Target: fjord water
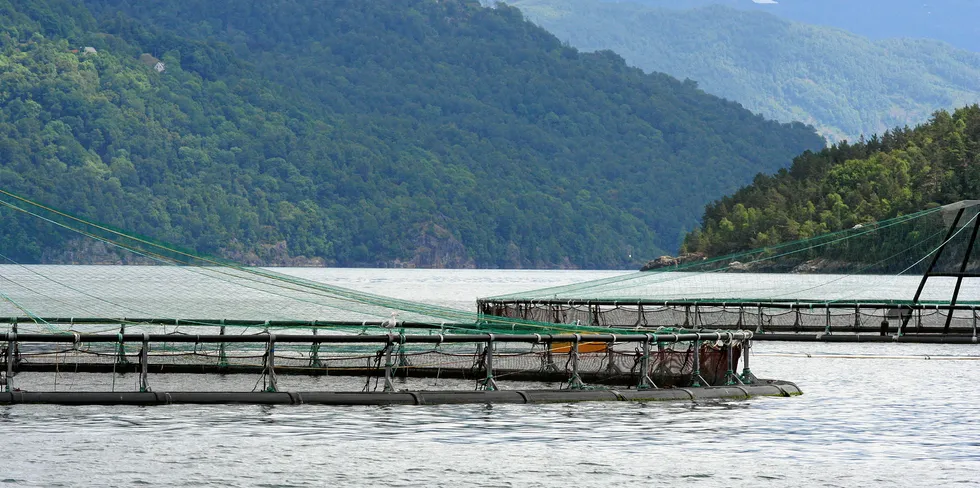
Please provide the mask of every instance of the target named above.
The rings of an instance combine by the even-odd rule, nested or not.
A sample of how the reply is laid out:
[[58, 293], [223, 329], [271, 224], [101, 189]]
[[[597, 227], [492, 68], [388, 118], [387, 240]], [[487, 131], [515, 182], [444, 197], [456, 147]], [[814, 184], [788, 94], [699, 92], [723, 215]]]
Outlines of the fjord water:
[[[0, 406], [0, 483], [15, 486], [515, 486], [688, 485], [699, 486], [903, 486], [972, 485], [980, 482], [980, 391], [980, 345], [756, 343], [752, 367], [757, 376], [793, 380], [805, 391], [803, 397], [698, 403], [592, 403], [551, 405], [340, 407], [308, 406], [190, 406], [130, 407]], [[555, 271], [331, 270], [292, 270], [299, 274], [362, 290], [472, 309], [474, 298], [611, 276], [618, 272]], [[254, 378], [151, 375], [151, 385], [197, 389], [251, 383]], [[299, 388], [360, 389], [362, 379], [281, 379]], [[415, 381], [411, 386], [434, 387], [429, 379]], [[90, 381], [105, 381], [105, 375], [93, 375]]]

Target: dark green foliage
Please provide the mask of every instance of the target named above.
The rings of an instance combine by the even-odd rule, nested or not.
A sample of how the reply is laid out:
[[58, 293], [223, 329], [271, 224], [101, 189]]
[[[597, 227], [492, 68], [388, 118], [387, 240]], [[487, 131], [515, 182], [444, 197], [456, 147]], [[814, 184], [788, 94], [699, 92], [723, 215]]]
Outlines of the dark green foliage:
[[582, 50], [611, 49], [623, 55], [628, 62], [649, 71], [662, 71], [677, 77], [695, 79], [703, 90], [735, 101], [767, 117], [785, 121], [799, 120], [813, 125], [831, 141], [854, 140], [861, 135], [879, 134], [892, 127], [923, 123], [937, 108], [951, 109], [980, 101], [980, 54], [959, 49], [937, 41], [900, 38], [873, 41], [838, 29], [791, 22], [764, 12], [739, 10], [721, 6], [682, 10], [644, 7], [633, 3], [608, 3], [597, 0], [513, 0], [529, 17]]
[[[679, 244], [681, 232], [694, 226], [703, 203], [745, 184], [747, 175], [776, 170], [804, 149], [823, 146], [810, 127], [776, 124], [665, 75], [645, 75], [612, 53], [581, 54], [523, 19], [515, 8], [486, 9], [471, 1], [398, 0], [313, 2], [308, 1], [154, 0], [33, 1], [28, 9], [1, 3], [10, 12], [0, 43], [0, 186], [84, 216], [203, 252], [250, 263], [359, 265], [624, 267]], [[72, 244], [49, 239], [32, 248], [16, 236], [39, 236], [37, 229], [18, 224], [5, 227], [0, 237], [20, 260], [64, 261]], [[167, 64], [160, 74], [138, 60], [144, 52]], [[94, 46], [99, 54], [71, 53], [81, 46]]]
[[965, 199], [976, 199], [980, 192], [980, 106], [974, 105], [951, 113], [943, 111], [936, 112], [929, 123], [913, 129], [897, 129], [855, 144], [841, 143], [817, 153], [808, 152], [797, 158], [790, 169], [768, 176], [759, 175], [752, 184], [708, 206], [705, 213], [702, 227], [685, 238], [685, 249], [717, 255], [811, 237], [822, 233], [844, 229], [918, 211], [929, 207]]

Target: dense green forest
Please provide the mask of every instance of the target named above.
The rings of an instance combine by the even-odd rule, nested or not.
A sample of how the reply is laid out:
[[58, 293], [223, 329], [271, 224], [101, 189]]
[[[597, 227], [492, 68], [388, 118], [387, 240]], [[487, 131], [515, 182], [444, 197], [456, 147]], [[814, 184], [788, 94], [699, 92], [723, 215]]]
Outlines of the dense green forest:
[[980, 53], [966, 51], [938, 41], [904, 38], [872, 40], [837, 29], [792, 22], [765, 12], [717, 6], [682, 10], [642, 6], [635, 3], [609, 3], [598, 0], [512, 0], [527, 16], [582, 50], [610, 49], [623, 55], [628, 62], [643, 69], [695, 80], [703, 90], [742, 103], [746, 108], [781, 121], [798, 120], [813, 125], [831, 141], [855, 140], [861, 135], [879, 134], [893, 127], [923, 123], [936, 109], [951, 109], [980, 101]]
[[974, 105], [951, 112], [937, 111], [928, 123], [912, 129], [896, 129], [854, 144], [840, 143], [819, 152], [808, 152], [795, 159], [792, 167], [770, 176], [758, 175], [752, 184], [708, 206], [703, 219], [703, 226], [686, 237], [683, 250], [711, 255], [723, 255], [737, 250], [757, 248], [817, 235], [915, 212], [936, 205], [977, 198], [980, 193], [980, 106]]
[[[664, 74], [644, 74], [610, 52], [582, 54], [524, 19], [516, 8], [483, 8], [474, 0], [280, 1], [148, 0], [0, 0], [0, 187], [110, 225], [199, 251], [248, 263], [364, 266], [631, 267], [650, 255], [677, 248], [684, 231], [695, 228], [704, 204], [748, 182], [752, 175], [785, 167], [797, 153], [825, 145], [810, 127], [772, 122]], [[5, 257], [22, 262], [112, 261], [75, 242], [59, 241], [39, 223], [3, 215], [0, 242]]]

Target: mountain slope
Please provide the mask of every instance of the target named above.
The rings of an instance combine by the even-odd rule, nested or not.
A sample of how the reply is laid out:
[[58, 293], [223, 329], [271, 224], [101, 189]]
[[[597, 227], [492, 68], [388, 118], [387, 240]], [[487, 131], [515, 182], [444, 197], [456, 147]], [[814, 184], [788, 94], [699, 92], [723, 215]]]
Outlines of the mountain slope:
[[[253, 263], [358, 265], [631, 267], [644, 256], [678, 246], [681, 230], [693, 228], [703, 204], [747, 182], [750, 175], [786, 166], [795, 153], [824, 145], [809, 127], [774, 123], [665, 75], [645, 75], [611, 53], [583, 54], [568, 47], [509, 8], [485, 9], [474, 1], [276, 2], [189, 1], [37, 0], [23, 4], [0, 0], [5, 22], [0, 41], [0, 186], [82, 215], [200, 251]], [[3, 228], [2, 241], [19, 261], [66, 261], [75, 249], [50, 237], [33, 246], [38, 229], [20, 223]]]
[[[649, 6], [679, 9], [700, 7], [710, 5], [723, 5], [738, 9], [769, 12], [786, 19], [811, 24], [835, 27], [874, 39], [881, 39], [901, 37], [941, 40], [963, 49], [980, 52], [980, 25], [974, 20], [980, 17], [980, 3], [973, 0], [933, 0], [926, 2], [883, 0], [791, 0], [765, 1], [743, 0], [632, 0], [633, 2]], [[603, 0], [616, 3], [620, 0]]]
[[650, 8], [630, 3], [607, 3], [596, 0], [513, 0], [513, 4], [562, 39], [583, 50], [612, 49], [640, 68], [695, 80], [705, 91], [742, 103], [745, 107], [781, 121], [799, 120], [815, 126], [830, 140], [856, 140], [858, 136], [879, 133], [896, 126], [913, 125], [923, 122], [938, 108], [950, 109], [980, 101], [980, 55], [934, 41], [903, 39], [873, 41], [835, 29], [790, 22], [762, 12], [737, 10], [720, 6], [683, 10]]

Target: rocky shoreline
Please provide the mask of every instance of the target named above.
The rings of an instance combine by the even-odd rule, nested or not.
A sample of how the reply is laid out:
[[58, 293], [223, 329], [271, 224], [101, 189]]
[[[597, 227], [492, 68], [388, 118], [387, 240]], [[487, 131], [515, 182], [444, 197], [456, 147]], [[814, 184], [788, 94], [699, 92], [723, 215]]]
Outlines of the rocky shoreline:
[[[853, 268], [853, 263], [822, 258], [818, 258], [802, 261], [791, 259], [784, 259], [748, 262], [733, 261], [726, 263], [718, 263], [714, 265], [718, 270], [731, 273], [773, 273], [806, 274], [844, 273]], [[703, 252], [682, 254], [676, 257], [664, 255], [649, 261], [639, 271], [663, 270], [670, 268], [680, 268], [684, 266], [702, 261], [706, 261], [708, 258]]]

